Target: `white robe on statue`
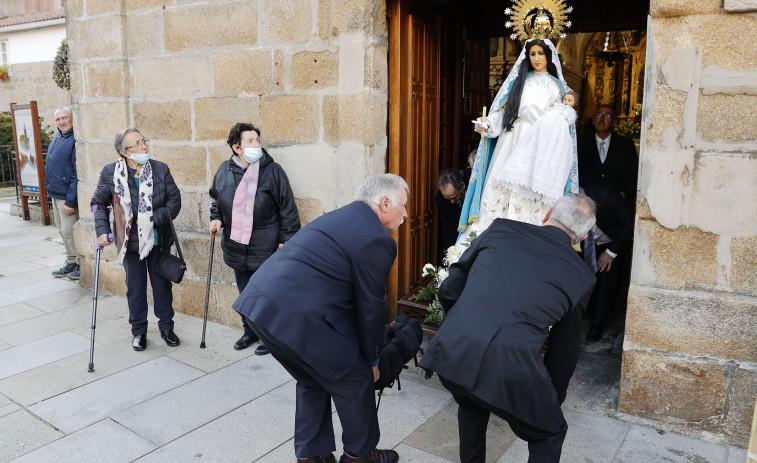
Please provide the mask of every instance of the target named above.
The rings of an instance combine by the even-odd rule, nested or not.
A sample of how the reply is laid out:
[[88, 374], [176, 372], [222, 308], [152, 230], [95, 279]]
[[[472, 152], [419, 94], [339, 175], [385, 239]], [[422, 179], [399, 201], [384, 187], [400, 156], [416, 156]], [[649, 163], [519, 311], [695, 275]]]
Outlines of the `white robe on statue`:
[[[505, 218], [537, 225], [541, 223], [548, 210], [557, 198], [547, 197], [528, 188], [524, 191], [506, 188], [505, 175], [509, 158], [517, 150], [524, 150], [523, 157], [519, 157], [521, 162], [529, 156], [531, 160], [538, 160], [540, 152], [529, 152], [534, 148], [547, 149], [548, 144], [559, 143], [559, 151], [565, 153], [568, 169], [562, 179], [556, 179], [555, 188], [563, 191], [573, 162], [574, 147], [569, 128], [562, 124], [566, 132], [558, 134], [559, 130], [549, 135], [558, 135], [557, 139], [551, 136], [542, 140], [541, 128], [547, 126], [539, 121], [543, 116], [554, 117], [552, 113], [562, 114], [561, 110], [549, 111], [552, 106], [561, 104], [563, 93], [555, 79], [546, 73], [534, 73], [526, 79], [521, 95], [518, 117], [511, 131], [503, 133], [503, 112], [499, 111], [486, 117], [492, 127], [482, 135], [489, 138], [498, 138], [486, 176], [481, 201], [478, 220], [470, 225], [458, 239], [458, 243], [465, 243], [471, 233], [481, 234], [496, 218]], [[530, 135], [531, 130], [537, 131]]]

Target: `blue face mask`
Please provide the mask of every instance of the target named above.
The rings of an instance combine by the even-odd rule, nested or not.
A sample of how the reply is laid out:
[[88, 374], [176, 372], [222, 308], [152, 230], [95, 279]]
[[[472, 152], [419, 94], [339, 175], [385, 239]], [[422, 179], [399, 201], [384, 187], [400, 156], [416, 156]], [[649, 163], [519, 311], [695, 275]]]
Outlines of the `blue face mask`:
[[144, 165], [146, 162], [150, 160], [150, 153], [148, 152], [146, 153], [129, 153], [130, 155], [130, 159], [140, 165]]
[[262, 148], [258, 147], [254, 147], [250, 148], [243, 148], [244, 152], [243, 153], [243, 157], [248, 163], [252, 164], [258, 161], [262, 157], [263, 153]]

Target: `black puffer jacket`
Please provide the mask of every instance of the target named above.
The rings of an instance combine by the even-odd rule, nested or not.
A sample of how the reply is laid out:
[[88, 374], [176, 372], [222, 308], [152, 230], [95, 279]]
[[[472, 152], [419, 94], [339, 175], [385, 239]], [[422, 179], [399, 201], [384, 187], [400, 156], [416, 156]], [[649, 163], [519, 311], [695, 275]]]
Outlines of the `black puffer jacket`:
[[277, 249], [279, 243], [286, 243], [300, 228], [300, 220], [292, 191], [287, 177], [281, 166], [273, 161], [272, 157], [265, 150], [260, 162], [258, 182], [253, 215], [253, 232], [248, 246], [241, 244], [230, 239], [233, 200], [237, 188], [245, 172], [243, 168], [237, 165], [231, 158], [223, 162], [215, 175], [209, 194], [213, 200], [210, 212], [210, 220], [220, 220], [223, 226], [222, 245], [225, 263], [235, 270], [244, 271], [256, 271]]
[[[152, 199], [153, 213], [153, 219], [160, 243], [160, 247], [165, 248], [169, 247], [174, 243], [174, 238], [169, 221], [177, 217], [181, 208], [181, 195], [167, 165], [161, 161], [150, 160], [153, 171], [153, 195]], [[114, 233], [107, 208], [113, 204], [114, 191], [115, 187], [113, 179], [116, 161], [107, 165], [102, 169], [96, 189], [91, 200], [91, 206], [96, 204], [97, 210], [94, 215], [96, 231], [96, 236]], [[137, 210], [139, 190], [134, 180], [135, 170], [127, 167], [128, 173], [128, 182], [133, 218], [137, 217]], [[131, 229], [126, 251], [138, 251], [138, 228], [135, 224]], [[113, 242], [119, 242], [115, 238]]]

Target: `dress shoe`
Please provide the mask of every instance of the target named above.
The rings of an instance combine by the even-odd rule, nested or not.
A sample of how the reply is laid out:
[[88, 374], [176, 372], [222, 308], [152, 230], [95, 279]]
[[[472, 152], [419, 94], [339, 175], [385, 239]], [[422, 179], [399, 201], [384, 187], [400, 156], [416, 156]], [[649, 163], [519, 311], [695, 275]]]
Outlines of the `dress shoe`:
[[146, 349], [146, 334], [138, 334], [133, 337], [132, 346], [135, 351], [142, 351]]
[[327, 453], [316, 457], [304, 458], [297, 458], [297, 463], [336, 463], [336, 459], [332, 453]]
[[260, 356], [270, 354], [270, 351], [266, 345], [261, 342], [255, 351], [255, 355], [259, 355]]
[[173, 330], [169, 330], [165, 331], [160, 331], [161, 338], [165, 340], [166, 344], [171, 347], [175, 347], [180, 345], [180, 341], [179, 337], [175, 334]]
[[587, 334], [585, 338], [587, 342], [592, 343], [602, 340], [602, 330], [601, 326], [592, 325]]
[[339, 463], [396, 463], [400, 460], [397, 452], [393, 450], [379, 450], [375, 449], [365, 458], [354, 457], [344, 453], [340, 459]]
[[245, 349], [255, 342], [259, 340], [258, 336], [254, 334], [250, 335], [252, 336], [243, 335], [233, 346], [235, 350], [241, 350]]

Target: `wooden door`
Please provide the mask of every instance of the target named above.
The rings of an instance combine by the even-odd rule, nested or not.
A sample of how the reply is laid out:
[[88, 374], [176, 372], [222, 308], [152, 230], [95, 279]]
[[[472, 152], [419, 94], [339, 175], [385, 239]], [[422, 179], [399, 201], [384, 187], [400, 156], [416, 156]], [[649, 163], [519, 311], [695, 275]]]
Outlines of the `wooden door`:
[[436, 177], [438, 173], [439, 143], [439, 22], [438, 15], [430, 17], [412, 11], [410, 2], [406, 0], [394, 0], [389, 7], [389, 172], [402, 176], [408, 183], [410, 190], [408, 206], [408, 219], [395, 235], [398, 242], [398, 257], [389, 280], [389, 319], [396, 317], [396, 301], [420, 283], [421, 269], [426, 262], [435, 262], [436, 242], [436, 215], [434, 201]]

